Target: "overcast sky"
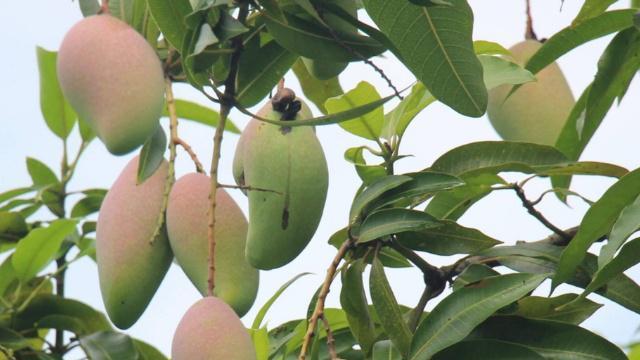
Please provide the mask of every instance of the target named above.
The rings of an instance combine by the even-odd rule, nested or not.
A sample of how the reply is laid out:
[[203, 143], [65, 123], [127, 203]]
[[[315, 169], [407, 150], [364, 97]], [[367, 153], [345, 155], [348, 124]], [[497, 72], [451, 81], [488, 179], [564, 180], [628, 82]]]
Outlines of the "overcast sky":
[[[57, 170], [60, 159], [61, 142], [47, 130], [39, 110], [38, 77], [35, 50], [37, 45], [53, 50], [57, 49], [67, 29], [81, 18], [77, 3], [66, 0], [0, 1], [0, 42], [4, 44], [4, 52], [0, 59], [0, 67], [3, 71], [0, 98], [2, 113], [0, 132], [0, 192], [31, 184], [24, 164], [26, 156], [37, 157]], [[301, 256], [284, 268], [262, 273], [258, 299], [252, 310], [242, 319], [249, 325], [257, 310], [280, 285], [296, 274], [308, 271], [316, 274], [301, 279], [276, 303], [267, 317], [270, 326], [305, 316], [307, 305], [336, 251], [325, 242], [332, 233], [346, 224], [350, 200], [359, 185], [354, 169], [342, 159], [346, 148], [366, 144], [365, 140], [352, 136], [334, 125], [318, 128], [317, 133], [324, 147], [330, 170], [330, 187], [324, 215], [316, 236]], [[467, 142], [499, 139], [486, 118], [466, 118], [439, 104], [434, 104], [422, 113], [411, 125], [402, 145], [401, 153], [415, 155], [398, 162], [397, 173], [422, 169], [447, 150]], [[612, 162], [633, 169], [640, 166], [637, 143], [640, 132], [640, 83], [636, 79], [619, 107], [612, 109], [584, 153], [582, 159]], [[186, 309], [199, 298], [199, 294], [177, 266], [173, 266], [144, 315], [127, 333], [152, 343], [168, 355], [175, 327]], [[517, 240], [536, 240], [548, 235], [547, 229], [529, 216], [512, 192], [497, 192], [479, 203], [461, 219], [463, 225], [475, 227], [492, 236], [509, 244]], [[474, 39], [495, 41], [508, 47], [524, 38], [524, 0], [470, 0], [475, 16]], [[99, 141], [94, 141], [81, 161], [69, 189], [74, 190], [97, 187], [109, 187], [133, 154], [121, 157], [111, 156]], [[595, 294], [590, 299], [605, 304], [585, 326], [622, 345], [631, 341], [640, 323], [640, 316]], [[559, 60], [576, 98], [592, 80], [599, 55], [608, 42], [610, 37], [584, 45]], [[548, 37], [570, 23], [583, 1], [566, 0], [560, 12], [560, 0], [533, 1], [534, 26], [539, 37]], [[68, 273], [67, 295], [86, 302], [103, 311], [95, 264], [87, 259], [73, 265]], [[421, 274], [414, 268], [388, 271], [391, 283], [401, 303], [412, 306], [417, 302], [422, 286]], [[572, 200], [570, 209], [549, 195], [539, 209], [559, 227], [576, 226], [587, 208], [580, 200]], [[191, 143], [204, 164], [209, 164], [213, 130], [197, 124], [182, 122], [179, 135]], [[341, 78], [344, 89], [351, 89], [361, 80], [371, 81], [383, 95], [390, 91], [372, 69], [361, 65], [351, 65]], [[401, 88], [413, 82], [415, 78], [390, 55], [374, 60]], [[589, 179], [584, 177], [574, 180], [575, 190], [595, 200], [612, 183], [611, 179]], [[231, 164], [238, 135], [226, 135], [222, 150], [221, 182], [232, 183]], [[176, 85], [176, 96], [206, 104], [207, 99], [185, 85]], [[194, 170], [185, 152], [179, 151], [177, 171], [179, 176]], [[527, 194], [533, 199], [549, 185], [544, 180], [527, 185]], [[334, 286], [327, 302], [330, 307], [338, 304], [339, 280]], [[454, 258], [430, 256], [429, 261], [440, 265], [454, 262]], [[236, 112], [231, 114], [234, 122], [241, 127], [250, 119]], [[247, 212], [246, 198], [239, 192], [230, 193]], [[287, 85], [296, 90], [298, 85], [294, 77], [287, 76]], [[637, 267], [626, 273], [640, 281], [640, 271]], [[557, 293], [578, 290], [564, 285]], [[71, 149], [77, 147], [77, 136], [72, 136]], [[544, 287], [537, 293], [546, 294], [549, 287]]]

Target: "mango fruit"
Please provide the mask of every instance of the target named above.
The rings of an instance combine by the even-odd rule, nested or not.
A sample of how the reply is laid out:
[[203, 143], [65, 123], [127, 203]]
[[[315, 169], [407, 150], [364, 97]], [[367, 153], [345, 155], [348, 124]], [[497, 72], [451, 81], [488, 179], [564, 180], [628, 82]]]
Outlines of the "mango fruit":
[[80, 21], [71, 28], [65, 36], [58, 54], [57, 69], [60, 85], [64, 95], [82, 120], [88, 121], [109, 152], [119, 155], [127, 153], [142, 145], [157, 129], [164, 102], [164, 76], [160, 61], [154, 50], [136, 30], [109, 14], [90, 16]]
[[169, 268], [173, 257], [165, 231], [161, 231], [160, 236], [152, 241], [152, 237], [157, 225], [162, 206], [163, 196], [168, 169], [168, 164], [165, 160], [153, 175], [141, 184], [137, 186], [138, 157], [134, 157], [126, 166], [107, 193], [99, 211], [96, 232], [96, 258], [103, 301], [110, 319], [118, 328], [125, 329], [133, 325], [142, 314], [152, 298]]
[[[171, 191], [167, 211], [167, 230], [170, 244], [178, 264], [203, 296], [207, 295], [208, 265], [208, 219], [210, 178], [204, 174], [192, 173], [180, 178], [174, 185]], [[239, 316], [243, 316], [252, 306], [257, 294], [259, 279], [259, 271], [247, 263], [244, 255], [248, 224], [243, 212], [224, 189], [218, 189], [216, 197], [215, 256], [215, 285], [214, 294], [232, 307]]]
[[[245, 254], [250, 264], [259, 269], [273, 269], [287, 264], [300, 254], [314, 235], [322, 215], [328, 187], [328, 172], [326, 160], [320, 143], [312, 126], [285, 127], [271, 124], [252, 119], [241, 136], [234, 160], [234, 176], [240, 185], [244, 185], [254, 188], [248, 191], [249, 205], [249, 224]], [[257, 114], [262, 117], [281, 121], [283, 114], [273, 110], [271, 103], [267, 103]], [[296, 119], [311, 118], [311, 113], [306, 104], [302, 103], [302, 109], [296, 114]]]
[[199, 300], [189, 308], [179, 323], [175, 332], [172, 343], [172, 360], [256, 360], [256, 354], [253, 343], [247, 331], [234, 311], [223, 301], [215, 297], [206, 297]]
[[[505, 100], [512, 89], [512, 85], [503, 85], [489, 91], [488, 116], [491, 123], [500, 136], [505, 140], [531, 142], [546, 145], [554, 145], [575, 103], [574, 97], [560, 68], [556, 63], [552, 63], [536, 74], [537, 81], [524, 84]], [[534, 40], [526, 40], [515, 45], [510, 49], [514, 61], [524, 66], [531, 57], [543, 44]]]
[[[316, 78], [322, 80], [327, 80], [337, 76], [348, 66], [348, 62], [329, 62], [306, 58], [302, 57], [302, 60], [309, 73]], [[326, 24], [332, 28], [336, 34], [345, 33], [354, 33], [357, 31], [356, 27], [337, 16], [330, 13], [325, 12], [323, 18]], [[329, 3], [338, 6], [355, 18], [357, 18], [357, 14], [358, 6], [355, 0], [321, 0], [320, 3]]]

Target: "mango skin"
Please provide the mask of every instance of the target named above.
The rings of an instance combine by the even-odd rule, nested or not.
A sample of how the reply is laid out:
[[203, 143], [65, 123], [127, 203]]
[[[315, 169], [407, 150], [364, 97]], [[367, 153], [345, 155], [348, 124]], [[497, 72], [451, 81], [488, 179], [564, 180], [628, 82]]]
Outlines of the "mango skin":
[[138, 157], [134, 157], [127, 165], [112, 186], [105, 197], [99, 212], [96, 233], [96, 257], [101, 291], [104, 304], [110, 319], [119, 329], [126, 329], [133, 325], [142, 314], [152, 298], [169, 268], [173, 257], [165, 231], [152, 243], [150, 241], [155, 229], [161, 209], [164, 190], [168, 169], [168, 164], [165, 160], [153, 175], [140, 185], [136, 185], [136, 177], [138, 165]]
[[[320, 80], [327, 80], [337, 76], [348, 66], [348, 62], [333, 62], [319, 61], [312, 59], [302, 57], [302, 60], [305, 66], [311, 75]], [[356, 33], [356, 27], [337, 16], [327, 12], [324, 16], [325, 23], [337, 32], [350, 33]], [[339, 6], [352, 16], [357, 18], [357, 14], [358, 6], [355, 0], [325, 0], [319, 2], [330, 3]]]
[[159, 125], [159, 120], [164, 102], [164, 77], [161, 64], [153, 48], [131, 27], [117, 18], [106, 14], [87, 17], [76, 24], [68, 31], [61, 45], [58, 56], [57, 70], [62, 91], [81, 119], [88, 121], [109, 152], [119, 155], [128, 153], [140, 146], [151, 136]]
[[253, 343], [247, 331], [234, 311], [223, 301], [215, 297], [207, 297], [197, 301], [185, 314], [178, 325], [172, 341], [172, 360], [256, 360], [256, 355]]
[[[249, 205], [249, 224], [245, 254], [250, 264], [259, 269], [274, 269], [285, 265], [298, 256], [313, 237], [321, 218], [328, 188], [328, 172], [326, 160], [321, 146], [312, 127], [281, 127], [253, 119], [243, 133], [239, 142], [241, 149], [237, 152], [234, 161], [235, 175], [244, 179], [244, 184], [255, 188], [272, 190], [276, 192], [253, 190], [248, 191]], [[270, 102], [259, 113], [262, 117], [280, 120], [281, 113], [273, 111]], [[311, 112], [304, 104], [296, 119], [311, 117]]]
[[[489, 91], [488, 116], [492, 125], [501, 137], [505, 140], [531, 142], [546, 145], [554, 145], [575, 103], [575, 99], [561, 70], [556, 63], [552, 63], [537, 74], [537, 81], [529, 83], [523, 85], [505, 101], [504, 100], [511, 90], [512, 86], [508, 85], [503, 85]], [[511, 49], [514, 61], [523, 66], [530, 58], [543, 44], [534, 40], [527, 40], [514, 45]]]
[[[203, 296], [207, 295], [208, 263], [208, 219], [210, 178], [204, 174], [192, 173], [181, 177], [174, 185], [170, 194], [167, 212], [167, 228], [170, 244], [178, 264]], [[239, 316], [243, 316], [252, 306], [257, 294], [259, 282], [259, 272], [245, 261], [244, 253], [248, 224], [243, 212], [224, 189], [218, 189], [216, 198], [215, 255], [215, 285], [214, 294], [231, 306]]]

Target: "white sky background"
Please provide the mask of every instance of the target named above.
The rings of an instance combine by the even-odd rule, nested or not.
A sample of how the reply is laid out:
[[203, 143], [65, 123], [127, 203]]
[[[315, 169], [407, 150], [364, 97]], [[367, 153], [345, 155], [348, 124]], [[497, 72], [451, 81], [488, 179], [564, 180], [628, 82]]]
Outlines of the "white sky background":
[[[35, 54], [36, 44], [51, 50], [57, 49], [67, 29], [82, 17], [76, 3], [66, 0], [0, 1], [0, 43], [4, 44], [0, 64], [3, 71], [0, 89], [0, 106], [2, 113], [0, 132], [0, 192], [31, 183], [24, 164], [26, 156], [36, 157], [55, 169], [59, 167], [61, 143], [46, 127], [39, 110], [38, 75]], [[360, 184], [353, 168], [342, 159], [346, 148], [365, 144], [366, 140], [350, 135], [335, 125], [317, 128], [317, 133], [324, 147], [330, 170], [330, 188], [324, 216], [315, 237], [302, 255], [286, 267], [261, 274], [260, 290], [254, 309], [243, 319], [248, 325], [260, 307], [280, 285], [296, 274], [308, 271], [316, 274], [300, 280], [276, 303], [267, 317], [270, 327], [288, 320], [304, 317], [309, 300], [322, 281], [326, 269], [336, 251], [326, 243], [329, 236], [346, 223], [351, 198]], [[439, 104], [434, 104], [420, 114], [411, 126], [402, 144], [401, 153], [415, 155], [397, 163], [397, 173], [419, 170], [426, 167], [441, 154], [454, 147], [468, 142], [499, 139], [486, 118], [466, 118]], [[633, 169], [640, 166], [637, 138], [640, 133], [640, 109], [637, 103], [640, 98], [640, 82], [636, 79], [620, 106], [612, 110], [584, 153], [582, 159], [611, 162]], [[127, 333], [153, 344], [168, 355], [174, 330], [182, 315], [200, 296], [180, 269], [174, 265], [142, 318]], [[492, 236], [509, 244], [517, 240], [536, 240], [548, 235], [548, 230], [528, 215], [512, 192], [497, 192], [472, 208], [461, 220], [464, 225], [478, 228]], [[470, 0], [475, 16], [474, 39], [490, 40], [509, 46], [523, 39], [524, 27], [524, 0]], [[80, 162], [69, 190], [110, 186], [133, 154], [122, 157], [111, 156], [97, 139], [90, 146]], [[597, 295], [590, 295], [591, 299], [606, 305], [583, 325], [619, 344], [625, 344], [632, 340], [640, 322], [639, 316]], [[598, 58], [610, 37], [586, 44], [559, 60], [576, 97], [592, 81]], [[533, 1], [534, 26], [539, 37], [548, 37], [569, 24], [582, 4], [580, 0], [567, 0], [560, 12], [560, 0]], [[67, 294], [104, 311], [100, 296], [96, 267], [92, 261], [84, 260], [73, 265], [68, 273]], [[417, 301], [423, 286], [419, 270], [413, 268], [387, 271], [400, 303], [413, 306]], [[559, 227], [575, 226], [587, 208], [580, 200], [572, 199], [570, 208], [563, 205], [551, 195], [538, 208]], [[210, 163], [213, 129], [184, 121], [179, 128], [181, 136], [191, 144], [204, 164]], [[383, 95], [391, 91], [372, 69], [358, 64], [350, 66], [340, 80], [347, 91], [363, 80], [372, 82]], [[401, 89], [415, 79], [396, 59], [390, 57], [374, 59]], [[609, 179], [581, 177], [574, 180], [574, 189], [591, 199], [597, 198], [613, 181]], [[225, 135], [221, 165], [221, 182], [232, 183], [231, 164], [238, 135]], [[186, 85], [176, 85], [176, 96], [207, 104], [207, 99]], [[180, 149], [177, 164], [178, 176], [194, 170], [185, 152]], [[549, 184], [544, 181], [529, 183], [526, 188], [529, 198], [535, 198]], [[339, 284], [337, 280], [329, 297], [328, 306], [338, 305]], [[440, 266], [454, 262], [453, 258], [430, 256], [429, 261]], [[249, 119], [235, 111], [231, 119], [242, 128]], [[237, 190], [232, 195], [246, 212], [246, 198]], [[300, 89], [294, 77], [287, 76], [287, 85], [296, 90]], [[626, 273], [640, 282], [640, 271], [637, 267]], [[70, 149], [77, 149], [78, 137], [74, 134]], [[566, 285], [555, 293], [576, 289]]]

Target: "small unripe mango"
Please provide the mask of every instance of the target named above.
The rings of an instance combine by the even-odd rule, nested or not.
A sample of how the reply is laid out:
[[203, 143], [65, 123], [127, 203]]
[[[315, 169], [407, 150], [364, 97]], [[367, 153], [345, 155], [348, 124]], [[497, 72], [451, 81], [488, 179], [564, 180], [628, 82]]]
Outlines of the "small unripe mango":
[[[328, 187], [328, 172], [326, 160], [321, 146], [312, 127], [282, 127], [253, 119], [242, 134], [234, 163], [234, 178], [243, 180], [243, 184], [253, 188], [248, 191], [249, 205], [249, 226], [247, 238], [246, 256], [250, 264], [259, 269], [273, 269], [287, 264], [300, 254], [314, 235], [322, 215]], [[270, 103], [257, 113], [262, 117], [281, 121], [282, 113], [273, 110]], [[296, 119], [311, 118], [311, 112], [304, 103]]]
[[[174, 185], [171, 191], [167, 211], [167, 229], [171, 246], [177, 262], [202, 295], [207, 295], [208, 271], [208, 219], [210, 178], [204, 174], [192, 173], [181, 177]], [[224, 189], [217, 189], [216, 201], [215, 248], [215, 295], [231, 306], [239, 316], [243, 316], [252, 306], [257, 294], [259, 279], [259, 271], [247, 263], [244, 255], [248, 224], [246, 218], [239, 207]]]
[[61, 88], [66, 98], [82, 120], [88, 121], [96, 133], [112, 154], [125, 154], [142, 145], [154, 132], [159, 125], [159, 120], [164, 102], [164, 76], [160, 62], [153, 48], [131, 27], [124, 22], [110, 15], [105, 14], [87, 17], [73, 26], [66, 35], [61, 45], [58, 56], [57, 69]]
[[168, 169], [168, 165], [165, 160], [153, 175], [141, 184], [137, 186], [138, 157], [134, 157], [127, 165], [109, 190], [100, 208], [96, 232], [96, 257], [101, 291], [104, 304], [111, 321], [119, 328], [125, 329], [134, 324], [144, 311], [158, 288], [170, 265], [173, 257], [165, 231], [161, 231], [160, 236], [152, 241], [152, 237], [156, 228], [162, 207], [163, 196]]
[[[562, 72], [556, 63], [552, 63], [536, 74], [537, 81], [524, 84], [506, 99], [512, 88], [510, 85], [503, 85], [489, 91], [488, 116], [491, 123], [500, 136], [505, 140], [530, 142], [548, 145], [554, 145], [575, 103], [574, 97]], [[527, 40], [513, 46], [510, 50], [513, 56], [513, 60], [523, 66], [543, 44], [534, 40]]]
[[256, 355], [252, 340], [238, 317], [230, 307], [223, 301], [215, 297], [207, 297], [197, 301], [185, 314], [179, 323], [172, 342], [172, 360], [256, 360]]

